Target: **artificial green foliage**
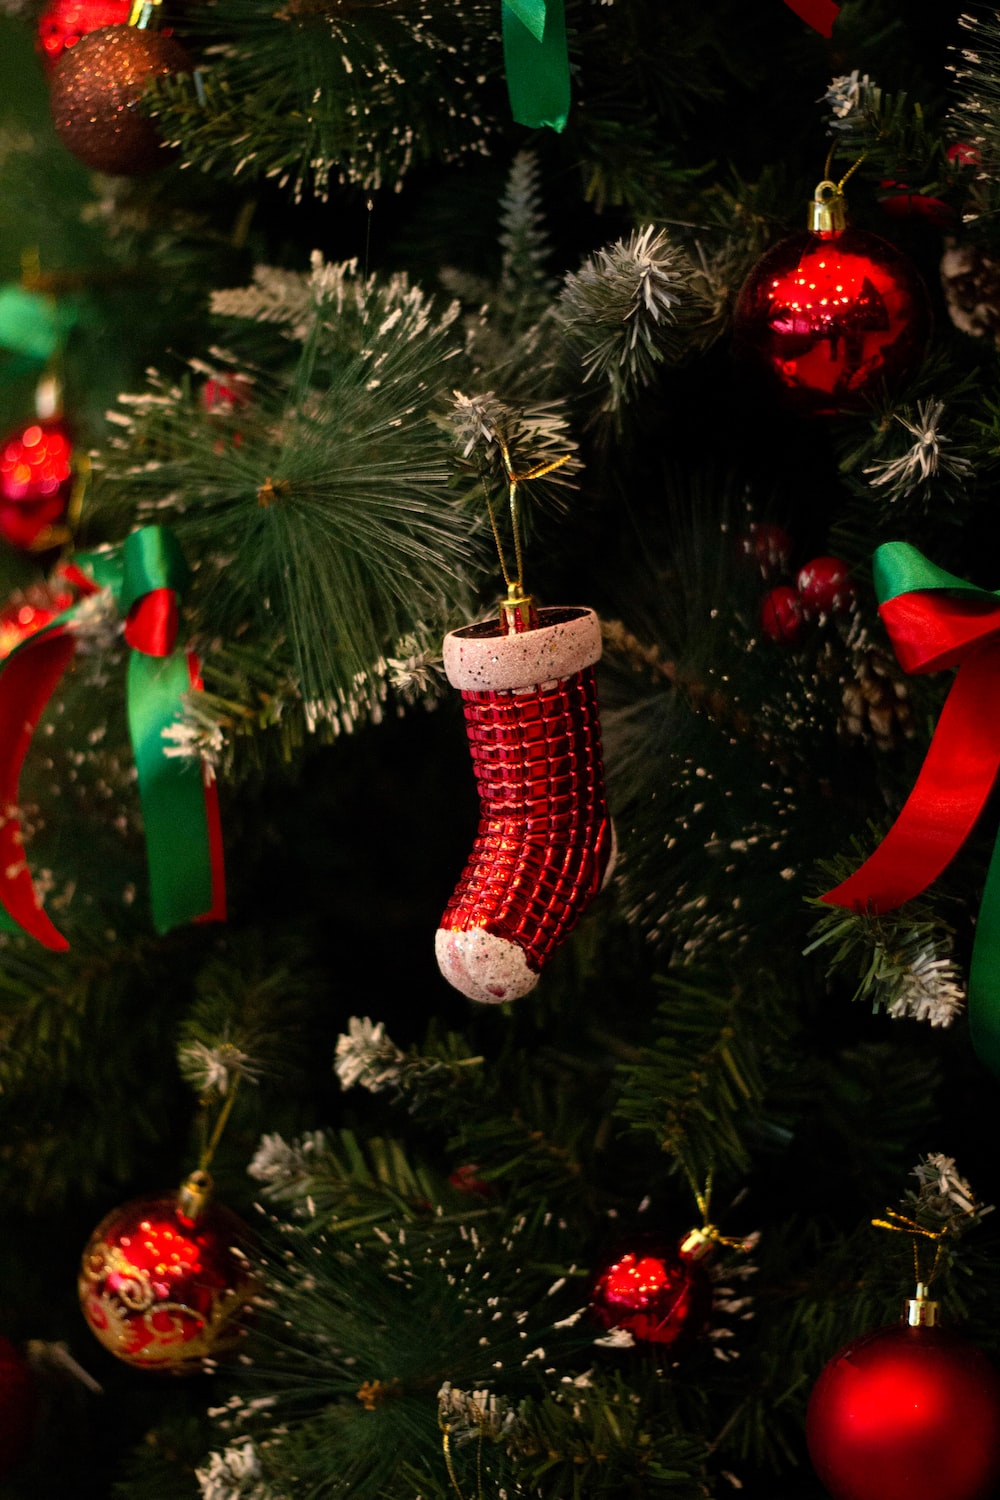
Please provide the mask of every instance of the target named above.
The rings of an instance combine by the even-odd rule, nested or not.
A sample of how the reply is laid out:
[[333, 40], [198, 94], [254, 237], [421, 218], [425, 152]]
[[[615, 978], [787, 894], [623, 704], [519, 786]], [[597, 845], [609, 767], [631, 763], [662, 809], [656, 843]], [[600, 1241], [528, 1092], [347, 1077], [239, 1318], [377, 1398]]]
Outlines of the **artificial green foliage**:
[[[153, 522], [173, 529], [193, 572], [178, 618], [205, 685], [185, 694], [171, 746], [203, 761], [219, 792], [228, 888], [227, 921], [156, 934], [127, 712], [125, 619], [101, 596], [82, 610], [77, 654], [20, 757], [17, 807], [28, 868], [70, 951], [54, 954], [11, 934], [0, 945], [0, 1333], [29, 1353], [42, 1399], [29, 1453], [0, 1480], [4, 1500], [515, 1500], [824, 1500], [803, 1437], [808, 1397], [823, 1366], [847, 1340], [891, 1322], [922, 1280], [953, 1330], [1000, 1356], [994, 1083], [973, 1048], [965, 994], [997, 798], [933, 888], [896, 912], [844, 911], [820, 900], [874, 849], [914, 787], [953, 676], [904, 672], [878, 613], [870, 561], [881, 542], [904, 541], [983, 589], [996, 590], [1000, 435], [1000, 24], [957, 6], [843, 0], [829, 42], [784, 3], [565, 0], [572, 101], [565, 131], [527, 130], [510, 119], [499, 0], [224, 0], [163, 7], [194, 71], [150, 84], [141, 103], [179, 150], [170, 168], [138, 179], [90, 175], [56, 142], [33, 35], [41, 0], [0, 0], [0, 293], [43, 297], [78, 455], [90, 467], [71, 546], [98, 550]], [[494, 619], [507, 582], [523, 583], [540, 605], [593, 605], [601, 620], [600, 727], [617, 862], [603, 889], [516, 1003], [470, 1004], [437, 970], [433, 934], [476, 835], [478, 809], [462, 700], [442, 670], [445, 632]], [[802, 419], [733, 354], [739, 289], [763, 253], [803, 226], [822, 179], [842, 183], [852, 223], [893, 243], [923, 275], [935, 318], [927, 355], [859, 410]], [[259, 1295], [240, 1350], [187, 1381], [152, 1381], [92, 1340], [77, 1307], [76, 1261], [95, 1224], [120, 1203], [179, 1184], [199, 1165], [253, 1232]], [[649, 1244], [706, 1248], [707, 1311], [675, 1346], [604, 1326], [591, 1307], [596, 1272]], [[0, 502], [0, 594], [8, 622], [58, 561], [7, 544]], [[41, 350], [0, 349], [3, 432], [31, 417]], [[803, 602], [799, 570], [825, 556], [846, 564], [851, 597]], [[778, 587], [801, 602], [799, 627], [776, 638], [764, 601]], [[501, 786], [519, 748], [475, 742]], [[505, 884], [520, 855], [497, 837], [493, 884]]]
[[[184, 139], [187, 159], [203, 169], [277, 178], [280, 186], [328, 198], [335, 183], [352, 182], [366, 189], [397, 186], [413, 164], [441, 154], [447, 159], [487, 149], [489, 132], [483, 124], [481, 52], [497, 41], [488, 6], [476, 2], [457, 15], [417, 13], [397, 0], [355, 7], [293, 0], [281, 9], [259, 4], [214, 6], [203, 19], [205, 55], [196, 75], [163, 86], [156, 110], [166, 134]], [[417, 109], [405, 130], [395, 129], [403, 91]], [[238, 136], [244, 141], [241, 159], [234, 163], [227, 155]]]
[[770, 1000], [775, 978], [763, 968], [746, 988], [713, 976], [686, 975], [683, 970], [659, 978], [657, 1039], [623, 1070], [621, 1098], [616, 1111], [634, 1130], [652, 1133], [662, 1150], [672, 1155], [694, 1183], [708, 1181], [714, 1169], [736, 1174], [748, 1168], [747, 1134], [766, 1134], [765, 1108], [766, 1080], [774, 1074], [778, 1057], [789, 1054], [792, 1038], [781, 1031], [783, 1020]]
[[[444, 614], [447, 581], [463, 568], [473, 571], [467, 526], [450, 499], [446, 441], [437, 412], [456, 348], [449, 338], [449, 316], [434, 319], [423, 299], [397, 284], [381, 296], [346, 267], [304, 278], [265, 280], [263, 293], [274, 292], [275, 317], [306, 341], [291, 375], [271, 393], [259, 386], [259, 408], [236, 425], [218, 424], [190, 388], [156, 382], [148, 398], [139, 398], [101, 475], [118, 508], [131, 498], [139, 515], [163, 521], [179, 500], [175, 527], [182, 544], [203, 561], [198, 579], [206, 633], [228, 638], [250, 629], [257, 638], [273, 635], [285, 645], [307, 715], [349, 723], [377, 706], [384, 694], [382, 662], [423, 616]], [[328, 331], [341, 298], [355, 302], [356, 332], [344, 349]], [[246, 586], [238, 595], [222, 580], [234, 559], [233, 547]], [[180, 483], [196, 485], [201, 502], [193, 513], [181, 499]], [[355, 607], [360, 598], [369, 602], [363, 615]]]

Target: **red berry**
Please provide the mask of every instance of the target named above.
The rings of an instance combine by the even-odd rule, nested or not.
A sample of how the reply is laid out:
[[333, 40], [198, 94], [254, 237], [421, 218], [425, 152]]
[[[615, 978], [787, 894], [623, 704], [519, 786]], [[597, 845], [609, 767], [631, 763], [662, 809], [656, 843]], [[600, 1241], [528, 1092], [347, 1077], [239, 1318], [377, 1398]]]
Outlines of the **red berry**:
[[764, 578], [787, 571], [789, 566], [793, 549], [792, 539], [784, 528], [774, 523], [756, 522], [751, 524], [741, 544], [743, 555], [756, 561]]
[[856, 591], [847, 566], [843, 561], [831, 556], [820, 556], [805, 564], [798, 574], [797, 583], [803, 613], [809, 618], [824, 614], [845, 614], [852, 608], [856, 597]]
[[796, 591], [788, 585], [777, 585], [764, 597], [761, 607], [761, 628], [771, 641], [787, 645], [794, 645], [801, 634], [804, 620], [801, 600]]

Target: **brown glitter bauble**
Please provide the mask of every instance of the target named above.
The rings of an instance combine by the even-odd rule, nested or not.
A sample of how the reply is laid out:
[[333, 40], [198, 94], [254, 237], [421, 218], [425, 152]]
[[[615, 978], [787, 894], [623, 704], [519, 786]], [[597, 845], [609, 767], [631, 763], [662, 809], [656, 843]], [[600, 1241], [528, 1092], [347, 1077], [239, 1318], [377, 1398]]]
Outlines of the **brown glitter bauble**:
[[175, 153], [165, 148], [155, 122], [144, 112], [141, 101], [147, 82], [155, 76], [191, 72], [194, 67], [185, 49], [170, 36], [126, 26], [108, 26], [89, 33], [63, 55], [53, 72], [50, 89], [50, 106], [55, 127], [64, 144], [85, 166], [110, 175], [141, 175], [166, 165]]

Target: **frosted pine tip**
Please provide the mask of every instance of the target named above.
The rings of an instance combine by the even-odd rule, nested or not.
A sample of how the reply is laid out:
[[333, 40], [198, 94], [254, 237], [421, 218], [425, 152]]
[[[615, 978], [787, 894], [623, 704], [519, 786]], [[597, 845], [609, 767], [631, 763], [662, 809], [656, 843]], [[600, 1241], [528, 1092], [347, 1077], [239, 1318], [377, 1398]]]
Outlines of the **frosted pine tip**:
[[539, 974], [530, 968], [523, 950], [517, 945], [480, 928], [458, 931], [441, 928], [436, 932], [435, 947], [438, 964], [445, 978], [457, 989], [471, 999], [482, 1003], [497, 1004], [519, 998], [530, 991], [537, 982]]

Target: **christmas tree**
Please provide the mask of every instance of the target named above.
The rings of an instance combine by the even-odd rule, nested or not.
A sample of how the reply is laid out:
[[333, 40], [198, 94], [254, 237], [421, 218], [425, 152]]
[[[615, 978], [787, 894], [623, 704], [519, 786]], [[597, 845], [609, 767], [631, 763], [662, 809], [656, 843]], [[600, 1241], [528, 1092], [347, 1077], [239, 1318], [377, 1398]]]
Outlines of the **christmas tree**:
[[1000, 1491], [998, 1175], [989, 1123], [1000, 1069], [996, 883], [997, 466], [1000, 449], [1000, 20], [879, 0], [697, 5], [687, 0], [139, 0], [3, 0], [0, 11], [0, 998], [0, 1495], [150, 1500], [484, 1500], [489, 1497], [821, 1500], [983, 1500]]

